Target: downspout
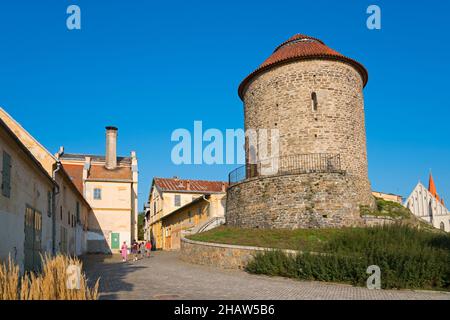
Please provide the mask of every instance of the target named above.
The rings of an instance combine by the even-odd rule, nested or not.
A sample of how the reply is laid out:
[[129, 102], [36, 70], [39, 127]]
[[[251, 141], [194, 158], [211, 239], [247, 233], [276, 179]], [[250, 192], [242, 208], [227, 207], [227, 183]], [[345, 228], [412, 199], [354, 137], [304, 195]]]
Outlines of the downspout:
[[56, 156], [56, 168], [57, 169], [53, 170], [52, 177], [55, 183], [55, 186], [53, 187], [52, 198], [52, 250], [52, 254], [56, 256], [56, 210], [57, 212], [56, 203], [56, 197], [60, 192], [60, 186], [57, 184], [56, 179], [56, 175], [58, 171], [60, 171], [62, 165], [59, 159], [64, 153], [64, 147], [60, 147], [59, 151], [58, 152], [55, 156]]
[[52, 254], [56, 256], [56, 210], [57, 212], [56, 205], [56, 197], [60, 192], [60, 188], [58, 184], [56, 182], [56, 174], [61, 168], [61, 163], [58, 159], [56, 163], [57, 167], [53, 172], [52, 177], [55, 183], [55, 186], [53, 187], [52, 198]]

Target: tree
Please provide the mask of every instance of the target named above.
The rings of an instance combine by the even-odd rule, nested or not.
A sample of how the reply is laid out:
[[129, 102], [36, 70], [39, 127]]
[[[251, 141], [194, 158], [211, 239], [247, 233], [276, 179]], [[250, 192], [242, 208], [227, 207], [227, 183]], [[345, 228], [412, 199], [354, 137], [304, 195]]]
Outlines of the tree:
[[144, 212], [140, 212], [138, 215], [138, 238], [139, 240], [143, 240], [144, 238], [144, 230], [145, 218], [145, 214]]

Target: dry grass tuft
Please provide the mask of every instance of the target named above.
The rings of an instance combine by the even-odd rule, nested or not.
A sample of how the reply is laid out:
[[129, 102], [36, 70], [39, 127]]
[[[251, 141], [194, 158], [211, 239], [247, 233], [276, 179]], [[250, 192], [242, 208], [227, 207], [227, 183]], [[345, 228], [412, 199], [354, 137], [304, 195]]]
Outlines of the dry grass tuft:
[[79, 289], [69, 289], [67, 285], [67, 268], [71, 265], [76, 265], [82, 269], [82, 264], [80, 260], [62, 255], [54, 257], [46, 256], [42, 258], [42, 272], [38, 274], [32, 273], [28, 273], [21, 277], [19, 275], [19, 269], [9, 257], [8, 262], [0, 265], [0, 300], [98, 300], [98, 294], [99, 278], [92, 288], [89, 287], [85, 275], [81, 273]]

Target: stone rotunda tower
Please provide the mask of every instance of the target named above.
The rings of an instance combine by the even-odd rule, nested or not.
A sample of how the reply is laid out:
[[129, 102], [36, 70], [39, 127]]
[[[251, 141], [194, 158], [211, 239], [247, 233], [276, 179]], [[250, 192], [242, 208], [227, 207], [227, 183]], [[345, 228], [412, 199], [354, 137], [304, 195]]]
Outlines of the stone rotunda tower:
[[277, 47], [271, 56], [242, 82], [239, 88], [239, 95], [244, 102], [245, 130], [279, 129], [279, 153], [277, 157], [278, 171], [272, 174], [262, 174], [264, 162], [250, 163], [230, 173], [226, 216], [228, 225], [255, 228], [319, 228], [361, 225], [360, 206], [374, 206], [368, 175], [363, 90], [368, 80], [368, 73], [361, 64], [327, 47], [321, 40], [303, 35], [296, 35]]

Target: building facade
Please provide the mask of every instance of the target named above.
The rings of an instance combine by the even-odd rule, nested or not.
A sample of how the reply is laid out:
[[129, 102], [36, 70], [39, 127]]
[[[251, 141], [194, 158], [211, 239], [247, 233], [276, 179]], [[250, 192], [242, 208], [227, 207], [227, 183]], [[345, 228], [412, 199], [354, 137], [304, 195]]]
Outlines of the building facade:
[[[0, 117], [4, 123], [25, 147], [52, 179], [55, 184], [53, 188], [44, 195], [51, 211], [47, 211], [47, 215], [50, 219], [50, 226], [46, 229], [46, 223], [41, 224], [46, 237], [42, 237], [41, 246], [43, 252], [60, 253], [75, 255], [80, 255], [86, 252], [87, 248], [86, 241], [89, 215], [92, 209], [77, 188], [54, 154], [53, 155], [3, 109], [0, 108]], [[50, 230], [49, 234], [44, 230]]]
[[180, 179], [176, 178], [154, 178], [152, 184], [148, 202], [145, 209], [145, 239], [151, 241], [156, 249], [175, 249], [179, 248], [179, 240], [183, 232], [224, 216], [225, 208], [225, 196], [227, 183], [218, 181], [190, 180]]
[[92, 209], [92, 213], [89, 217], [87, 238], [88, 252], [118, 253], [123, 242], [129, 245], [137, 238], [138, 192], [138, 161], [135, 152], [131, 152], [130, 157], [117, 157], [116, 151], [117, 141], [117, 127], [106, 127], [106, 156], [62, 153], [59, 158], [63, 166]]
[[38, 269], [40, 260], [40, 254], [51, 253], [52, 229], [52, 207], [48, 197], [56, 185], [52, 178], [22, 142], [16, 136], [0, 118], [0, 155], [1, 181], [0, 210], [0, 261], [7, 261], [9, 257], [18, 265], [21, 271]]
[[[226, 219], [228, 224], [241, 227], [276, 228], [313, 228], [361, 225], [360, 206], [375, 206], [368, 177], [363, 89], [367, 82], [368, 76], [366, 69], [359, 63], [327, 47], [321, 40], [302, 35], [295, 35], [275, 49], [273, 53], [259, 68], [244, 79], [239, 88], [239, 96], [244, 102], [245, 131], [269, 129], [277, 130], [279, 149], [275, 155], [268, 156], [261, 152], [263, 140], [259, 134], [256, 144], [246, 140], [247, 165], [230, 173], [230, 186], [228, 190]], [[266, 150], [271, 150], [272, 141], [268, 141]]]
[[401, 195], [397, 195], [392, 193], [387, 193], [375, 191], [372, 191], [372, 195], [377, 198], [383, 199], [383, 200], [395, 202], [401, 204], [403, 204], [403, 198]]
[[447, 232], [450, 232], [450, 211], [445, 207], [444, 200], [438, 196], [432, 175], [430, 173], [428, 189], [423, 184], [419, 182], [403, 205], [412, 211], [412, 213], [421, 219], [431, 224], [435, 227]]
[[164, 216], [161, 220], [163, 240], [163, 250], [178, 250], [181, 246], [181, 238], [185, 235], [191, 233], [196, 233], [208, 230], [224, 223], [226, 192], [221, 193], [201, 195], [194, 200]]

